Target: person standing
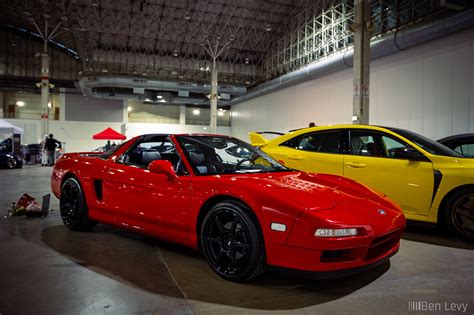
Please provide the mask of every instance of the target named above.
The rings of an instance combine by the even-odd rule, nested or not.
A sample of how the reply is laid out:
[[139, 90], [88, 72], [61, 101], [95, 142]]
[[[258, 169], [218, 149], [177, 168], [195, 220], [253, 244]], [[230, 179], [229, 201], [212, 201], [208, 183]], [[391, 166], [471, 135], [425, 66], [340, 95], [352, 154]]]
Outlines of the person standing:
[[57, 140], [55, 139], [53, 134], [49, 134], [48, 140], [47, 138], [45, 144], [48, 160], [48, 166], [53, 166], [55, 161], [55, 152], [56, 148], [61, 148], [61, 143]]
[[48, 162], [48, 159], [46, 147], [46, 142], [48, 138], [48, 134], [47, 136], [46, 134], [41, 142], [41, 148], [42, 152], [41, 157], [41, 165], [43, 166], [47, 166]]
[[104, 152], [108, 152], [106, 151], [110, 150], [111, 146], [111, 143], [109, 139], [104, 147]]

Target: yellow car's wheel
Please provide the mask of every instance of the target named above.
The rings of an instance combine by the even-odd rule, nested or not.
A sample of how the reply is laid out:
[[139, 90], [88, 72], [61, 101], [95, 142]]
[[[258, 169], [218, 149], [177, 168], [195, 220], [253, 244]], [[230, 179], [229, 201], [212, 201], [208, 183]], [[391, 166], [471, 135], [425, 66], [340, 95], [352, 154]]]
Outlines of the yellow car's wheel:
[[457, 234], [457, 236], [466, 241], [474, 243], [474, 188], [465, 188], [460, 190], [450, 197], [447, 203], [446, 212], [447, 210], [446, 222], [452, 231]]

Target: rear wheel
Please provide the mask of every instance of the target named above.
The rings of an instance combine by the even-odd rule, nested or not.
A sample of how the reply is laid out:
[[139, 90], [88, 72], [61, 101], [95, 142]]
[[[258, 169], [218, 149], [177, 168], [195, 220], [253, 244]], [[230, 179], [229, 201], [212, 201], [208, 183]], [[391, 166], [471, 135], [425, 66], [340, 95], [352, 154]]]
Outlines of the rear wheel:
[[474, 242], [474, 188], [465, 188], [458, 191], [453, 195], [450, 198], [447, 203], [446, 211], [446, 223], [455, 234], [460, 238], [468, 242]]
[[88, 211], [84, 195], [80, 183], [74, 178], [68, 178], [62, 186], [60, 200], [60, 211], [63, 222], [65, 226], [72, 230], [89, 230], [97, 223], [89, 219], [88, 215]]
[[266, 268], [265, 250], [262, 236], [258, 226], [249, 209], [239, 203], [228, 201], [215, 205], [207, 214], [203, 221], [201, 232], [201, 247], [205, 257], [213, 271], [223, 278], [228, 280], [240, 282], [249, 280], [261, 274]]
[[13, 158], [9, 157], [8, 159], [7, 157], [6, 164], [7, 168], [12, 169], [16, 167], [17, 165], [17, 161]]

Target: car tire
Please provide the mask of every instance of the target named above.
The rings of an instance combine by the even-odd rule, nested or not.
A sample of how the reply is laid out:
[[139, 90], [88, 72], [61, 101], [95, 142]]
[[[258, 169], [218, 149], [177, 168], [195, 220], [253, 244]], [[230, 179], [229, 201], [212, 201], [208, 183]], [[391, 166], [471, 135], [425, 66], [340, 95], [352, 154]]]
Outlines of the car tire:
[[459, 238], [470, 243], [474, 243], [474, 188], [468, 187], [459, 190], [450, 197], [446, 204], [446, 208], [445, 223]]
[[60, 199], [60, 209], [61, 217], [65, 226], [71, 230], [78, 231], [90, 230], [97, 223], [89, 219], [87, 205], [81, 185], [75, 178], [69, 178], [62, 184]]
[[5, 164], [7, 168], [12, 169], [16, 168], [18, 163], [17, 162], [14, 158], [9, 157], [9, 158], [6, 159]]
[[266, 261], [265, 248], [262, 234], [254, 214], [247, 207], [240, 203], [233, 201], [225, 201], [217, 204], [207, 213], [203, 221], [200, 236], [201, 244], [201, 248], [205, 258], [213, 271], [224, 279], [237, 282], [244, 282], [256, 277], [265, 271], [266, 267]]

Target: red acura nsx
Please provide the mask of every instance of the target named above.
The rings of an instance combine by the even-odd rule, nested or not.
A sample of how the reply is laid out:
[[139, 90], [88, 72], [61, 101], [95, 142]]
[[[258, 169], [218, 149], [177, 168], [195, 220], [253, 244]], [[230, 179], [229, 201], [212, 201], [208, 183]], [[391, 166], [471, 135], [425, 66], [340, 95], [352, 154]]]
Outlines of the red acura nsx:
[[150, 235], [201, 250], [213, 271], [223, 278], [234, 281], [246, 281], [262, 273], [267, 265], [312, 272], [333, 272], [366, 269], [387, 259], [397, 252], [406, 220], [399, 207], [385, 197], [352, 180], [334, 175], [305, 173], [292, 170], [275, 161], [265, 153], [240, 140], [226, 136], [194, 134], [176, 135], [145, 135], [137, 137], [103, 154], [74, 153], [64, 154], [55, 164], [51, 182], [52, 190], [60, 202], [60, 211], [64, 224], [71, 230], [88, 230], [97, 222], [110, 224]]

